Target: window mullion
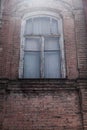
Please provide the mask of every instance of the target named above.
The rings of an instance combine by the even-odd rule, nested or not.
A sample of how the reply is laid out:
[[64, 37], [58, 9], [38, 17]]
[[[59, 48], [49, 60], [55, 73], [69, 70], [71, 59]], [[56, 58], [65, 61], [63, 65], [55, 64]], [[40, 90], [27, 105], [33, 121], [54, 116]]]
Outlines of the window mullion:
[[41, 78], [44, 78], [44, 38], [45, 37], [41, 36]]
[[33, 35], [34, 31], [33, 27], [34, 29], [33, 25], [34, 27], [34, 21], [32, 17], [32, 33]]
[[52, 18], [50, 18], [50, 34], [52, 34]]

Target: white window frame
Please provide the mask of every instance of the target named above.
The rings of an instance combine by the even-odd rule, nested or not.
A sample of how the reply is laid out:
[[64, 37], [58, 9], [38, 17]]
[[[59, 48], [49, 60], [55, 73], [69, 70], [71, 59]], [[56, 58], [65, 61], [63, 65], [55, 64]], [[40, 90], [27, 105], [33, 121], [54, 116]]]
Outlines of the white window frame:
[[0, 29], [2, 26], [2, 15], [4, 7], [5, 0], [0, 0]]
[[3, 1], [0, 0], [0, 27], [1, 27], [2, 15], [2, 6], [1, 2]]
[[[40, 11], [36, 12], [30, 13], [25, 16], [24, 16], [21, 26], [21, 37], [20, 52], [20, 56], [19, 71], [19, 78], [23, 78], [23, 68], [24, 64], [23, 66], [24, 62], [24, 48], [25, 42], [24, 31], [26, 23], [27, 20], [34, 17], [34, 18], [37, 17], [50, 17], [57, 20], [58, 22], [58, 27], [60, 28], [58, 28], [60, 35], [59, 41], [61, 54], [61, 78], [65, 78], [66, 76], [65, 62], [64, 47], [63, 32], [63, 23], [62, 19], [59, 14], [58, 14], [54, 12]], [[39, 68], [41, 69], [41, 76], [42, 74], [41, 78], [44, 78], [43, 68]], [[43, 35], [41, 38], [42, 38], [42, 41], [44, 41]], [[43, 56], [42, 57], [43, 59]], [[42, 63], [43, 65], [43, 62]]]

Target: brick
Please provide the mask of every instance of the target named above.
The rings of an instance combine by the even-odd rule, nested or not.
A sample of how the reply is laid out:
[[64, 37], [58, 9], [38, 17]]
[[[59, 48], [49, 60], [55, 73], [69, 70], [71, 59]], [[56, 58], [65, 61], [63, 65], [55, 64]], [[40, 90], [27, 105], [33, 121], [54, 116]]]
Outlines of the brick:
[[[0, 21], [2, 22], [0, 25], [0, 130], [83, 130], [87, 130], [87, 28], [87, 7], [86, 0], [79, 0], [66, 0], [62, 1], [56, 0], [47, 0], [41, 1], [37, 0], [37, 3], [34, 2], [34, 0], [30, 1], [24, 0], [25, 1], [17, 0], [4, 0], [2, 13], [0, 16]], [[48, 7], [50, 12], [54, 11], [55, 14], [58, 13], [61, 15], [63, 22], [64, 49], [66, 70], [66, 79], [29, 79], [25, 80], [23, 79], [19, 79], [19, 64], [20, 56], [21, 28], [21, 24], [24, 16], [28, 13], [33, 11], [44, 10], [42, 11], [48, 10]], [[39, 7], [40, 4], [40, 9]]]

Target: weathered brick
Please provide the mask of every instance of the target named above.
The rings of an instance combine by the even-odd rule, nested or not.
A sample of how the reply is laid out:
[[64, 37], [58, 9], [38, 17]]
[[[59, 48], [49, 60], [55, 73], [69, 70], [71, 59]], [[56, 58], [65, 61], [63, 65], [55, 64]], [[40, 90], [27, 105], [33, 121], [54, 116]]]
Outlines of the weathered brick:
[[[25, 1], [17, 0], [3, 0], [3, 5], [0, 16], [0, 21], [3, 23], [0, 23], [0, 130], [83, 130], [87, 130], [87, 5], [86, 0], [79, 0], [66, 0], [62, 1], [56, 0], [47, 0], [41, 1], [37, 0], [35, 4], [34, 0], [30, 1], [24, 0]], [[28, 13], [34, 11], [41, 11], [41, 9], [44, 11], [49, 9], [50, 12], [54, 11], [54, 13], [58, 12], [61, 16], [63, 21], [63, 34], [65, 59], [66, 75], [66, 79], [33, 79], [29, 80], [19, 79], [19, 66], [20, 54], [21, 32], [21, 24], [24, 16]], [[39, 4], [41, 6], [39, 9]], [[85, 8], [85, 13], [83, 12]], [[84, 2], [84, 7], [83, 5]]]

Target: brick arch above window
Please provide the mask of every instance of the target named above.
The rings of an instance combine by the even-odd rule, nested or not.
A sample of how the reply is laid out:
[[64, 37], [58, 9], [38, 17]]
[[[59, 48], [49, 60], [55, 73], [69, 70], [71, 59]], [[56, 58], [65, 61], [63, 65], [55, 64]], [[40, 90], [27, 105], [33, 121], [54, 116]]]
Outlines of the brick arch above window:
[[22, 15], [23, 12], [29, 11], [33, 9], [42, 8], [50, 8], [62, 11], [66, 11], [73, 12], [73, 6], [72, 2], [68, 2], [65, 0], [22, 0], [24, 1], [19, 0], [15, 2], [12, 2], [11, 8], [12, 12], [17, 13], [15, 12], [20, 13], [20, 11]]

